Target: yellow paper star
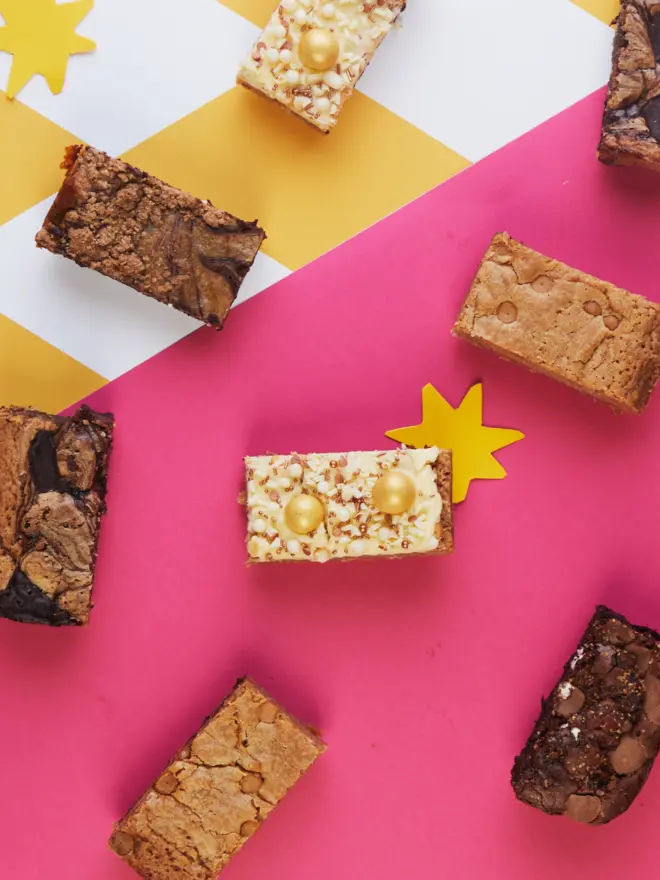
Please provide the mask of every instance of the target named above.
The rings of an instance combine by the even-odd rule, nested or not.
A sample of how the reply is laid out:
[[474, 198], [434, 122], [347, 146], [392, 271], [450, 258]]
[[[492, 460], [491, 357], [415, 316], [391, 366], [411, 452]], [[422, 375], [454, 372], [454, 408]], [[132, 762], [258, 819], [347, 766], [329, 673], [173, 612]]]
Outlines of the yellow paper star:
[[507, 473], [492, 453], [524, 438], [524, 434], [517, 430], [487, 427], [482, 425], [483, 413], [483, 390], [481, 384], [476, 384], [470, 389], [457, 409], [453, 408], [439, 393], [432, 384], [427, 384], [422, 390], [423, 420], [420, 425], [388, 431], [386, 436], [408, 446], [419, 448], [435, 446], [453, 451], [453, 502], [458, 503], [465, 500], [472, 479], [503, 479]]
[[14, 58], [7, 88], [8, 98], [14, 98], [34, 75], [41, 74], [46, 80], [52, 93], [57, 94], [62, 92], [69, 55], [92, 52], [97, 47], [94, 42], [75, 33], [76, 28], [93, 7], [94, 0], [81, 0], [60, 4], [52, 0], [0, 0], [0, 13], [6, 24], [0, 28], [0, 50], [13, 54]]

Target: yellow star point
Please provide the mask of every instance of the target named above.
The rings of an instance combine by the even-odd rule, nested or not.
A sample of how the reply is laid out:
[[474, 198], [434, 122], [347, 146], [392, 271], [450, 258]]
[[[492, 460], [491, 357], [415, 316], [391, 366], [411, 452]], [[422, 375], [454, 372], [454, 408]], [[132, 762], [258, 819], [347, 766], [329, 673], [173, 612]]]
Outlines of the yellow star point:
[[60, 4], [52, 0], [0, 0], [0, 14], [5, 23], [0, 29], [0, 51], [8, 52], [14, 56], [7, 89], [8, 98], [14, 98], [35, 74], [40, 74], [45, 78], [52, 93], [57, 94], [62, 92], [69, 56], [93, 51], [97, 47], [94, 42], [75, 33], [76, 28], [93, 7], [94, 0], [81, 0]]
[[494, 457], [493, 453], [524, 438], [524, 434], [516, 430], [483, 426], [483, 389], [480, 383], [471, 387], [456, 410], [440, 394], [432, 384], [427, 384], [422, 391], [423, 418], [421, 424], [386, 432], [386, 436], [400, 443], [416, 448], [435, 446], [453, 451], [453, 501], [458, 504], [466, 498], [470, 484], [475, 479], [503, 479], [507, 472]]

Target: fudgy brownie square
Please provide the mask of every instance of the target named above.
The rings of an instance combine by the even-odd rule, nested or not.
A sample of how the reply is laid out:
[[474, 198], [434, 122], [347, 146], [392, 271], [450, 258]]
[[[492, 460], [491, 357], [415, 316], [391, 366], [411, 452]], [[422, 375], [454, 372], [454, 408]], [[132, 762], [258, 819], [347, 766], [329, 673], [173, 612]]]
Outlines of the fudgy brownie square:
[[631, 624], [622, 616], [603, 606], [599, 606], [575, 652], [564, 668], [561, 678], [549, 696], [542, 703], [541, 714], [523, 751], [516, 759], [512, 774], [512, 783], [516, 796], [522, 801], [551, 815], [564, 815], [578, 822], [597, 825], [607, 823], [628, 809], [646, 781], [660, 748], [660, 636], [653, 630]]
[[245, 222], [126, 163], [87, 146], [69, 147], [65, 160], [66, 178], [36, 238], [37, 245], [110, 277], [220, 330], [265, 237], [256, 222]]
[[643, 166], [660, 172], [660, 3], [655, 0], [622, 0], [614, 43], [612, 69], [604, 113], [601, 139], [598, 151], [599, 159], [606, 164]]
[[618, 410], [638, 413], [645, 408], [660, 374], [660, 305], [542, 255], [518, 242], [504, 232], [493, 237], [453, 329], [455, 335], [536, 372], [542, 373], [608, 404]]
[[129, 812], [117, 824], [110, 841], [110, 847], [146, 880], [213, 880], [256, 831], [271, 812], [326, 748], [316, 731], [298, 722], [250, 679], [242, 679], [218, 710], [209, 718]]
[[83, 405], [73, 417], [53, 416], [31, 410], [16, 408], [0, 408], [0, 616], [13, 621], [61, 626], [87, 624], [92, 606], [92, 592], [100, 519], [105, 509], [106, 479], [114, 425], [112, 415], [97, 413]]

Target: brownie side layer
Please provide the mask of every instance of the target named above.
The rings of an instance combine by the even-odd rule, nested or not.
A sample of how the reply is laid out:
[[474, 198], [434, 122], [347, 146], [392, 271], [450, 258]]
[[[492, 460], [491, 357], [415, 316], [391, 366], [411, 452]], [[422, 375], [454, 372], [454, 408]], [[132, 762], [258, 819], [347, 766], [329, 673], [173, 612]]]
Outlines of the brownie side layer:
[[110, 847], [146, 880], [215, 880], [218, 873], [253, 834], [278, 803], [324, 751], [326, 747], [317, 733], [288, 714], [251, 680], [242, 679], [217, 711], [206, 720], [198, 732], [173, 759], [161, 775], [117, 825], [110, 840]]
[[255, 223], [245, 222], [165, 183], [128, 164], [89, 147], [75, 146], [68, 149], [64, 165], [67, 171], [63, 185], [36, 238], [37, 245], [110, 277], [219, 329], [223, 323], [242, 283], [253, 262], [266, 235]]
[[605, 606], [599, 606], [573, 656], [565, 666], [562, 676], [550, 696], [543, 700], [541, 714], [523, 751], [516, 759], [512, 773], [512, 784], [517, 797], [522, 801], [551, 815], [565, 815], [578, 822], [597, 825], [607, 823], [627, 810], [646, 781], [660, 747], [660, 636], [651, 629], [635, 626]]
[[618, 410], [638, 413], [645, 408], [660, 375], [660, 305], [535, 252], [502, 232], [494, 237], [486, 253], [452, 332], [457, 336], [536, 372], [542, 373], [609, 405]]
[[105, 509], [106, 479], [112, 438], [113, 418], [111, 414], [98, 414], [84, 405], [71, 419], [18, 408], [0, 409], [0, 616], [17, 622], [46, 624], [56, 626], [83, 625], [89, 621], [100, 518]]
[[613, 52], [613, 62], [603, 119], [602, 136], [598, 151], [599, 159], [606, 164], [639, 165], [660, 172], [660, 3], [649, 0], [623, 0], [618, 20]]

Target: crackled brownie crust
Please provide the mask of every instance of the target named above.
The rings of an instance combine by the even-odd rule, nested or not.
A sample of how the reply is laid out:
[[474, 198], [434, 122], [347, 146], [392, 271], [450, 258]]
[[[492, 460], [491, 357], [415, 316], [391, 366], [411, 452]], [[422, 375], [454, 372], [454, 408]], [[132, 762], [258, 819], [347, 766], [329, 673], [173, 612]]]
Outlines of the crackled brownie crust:
[[622, 411], [639, 412], [644, 409], [660, 374], [660, 306], [533, 251], [503, 233], [495, 236], [486, 254], [453, 330], [454, 334], [501, 356], [556, 379]]
[[606, 164], [637, 165], [660, 171], [660, 3], [653, 0], [623, 0], [618, 18], [613, 54], [613, 64], [604, 114], [602, 136], [598, 153], [600, 160]]
[[299, 723], [249, 679], [242, 679], [215, 714], [210, 717], [137, 803], [117, 825], [110, 841], [110, 847], [147, 880], [212, 880], [251, 836], [289, 790], [325, 750], [325, 745], [313, 730]]
[[64, 165], [67, 170], [65, 181], [36, 239], [38, 246], [71, 259], [81, 266], [91, 268], [219, 329], [223, 324], [242, 282], [253, 263], [266, 234], [254, 223], [244, 222], [121, 161], [89, 147], [69, 147]]
[[[395, 558], [418, 554], [448, 554], [454, 550], [452, 511], [452, 457], [450, 451], [432, 448], [363, 452], [246, 457], [247, 549], [250, 563], [303, 561], [324, 562], [370, 556]], [[375, 506], [373, 498], [374, 488], [378, 480], [392, 470], [403, 472], [411, 481], [415, 500], [405, 512], [395, 515], [384, 513]], [[318, 527], [308, 534], [295, 533], [287, 522], [287, 506], [300, 495], [312, 495], [322, 503], [323, 517]]]
[[512, 774], [513, 789], [519, 799], [551, 815], [565, 815], [576, 821], [589, 824], [605, 824], [627, 810], [646, 781], [660, 747], [660, 636], [651, 629], [635, 626], [608, 608], [599, 605], [574, 655], [565, 666], [562, 677], [549, 697], [543, 701], [541, 714], [525, 749], [516, 759]]
[[109, 414], [98, 414], [84, 406], [71, 419], [18, 408], [0, 409], [0, 616], [14, 621], [59, 626], [87, 624], [92, 606], [92, 590], [100, 518], [105, 508], [106, 479], [114, 418]]

